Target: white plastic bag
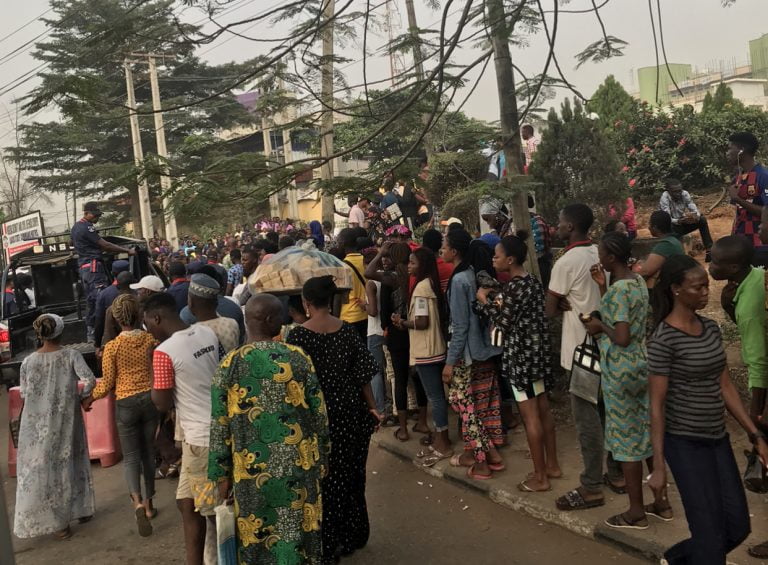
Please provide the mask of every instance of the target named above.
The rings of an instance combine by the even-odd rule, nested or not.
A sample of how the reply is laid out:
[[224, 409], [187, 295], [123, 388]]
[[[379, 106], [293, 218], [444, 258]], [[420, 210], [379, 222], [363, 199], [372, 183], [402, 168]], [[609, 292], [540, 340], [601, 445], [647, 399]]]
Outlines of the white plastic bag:
[[225, 504], [215, 507], [218, 556], [218, 565], [238, 565], [237, 550], [236, 530], [234, 506]]

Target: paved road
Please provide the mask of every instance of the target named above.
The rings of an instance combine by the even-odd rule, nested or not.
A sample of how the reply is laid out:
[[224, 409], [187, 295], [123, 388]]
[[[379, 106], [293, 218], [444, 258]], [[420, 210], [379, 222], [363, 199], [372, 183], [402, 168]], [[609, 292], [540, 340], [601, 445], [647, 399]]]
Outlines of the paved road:
[[[372, 522], [372, 535], [368, 547], [343, 562], [352, 565], [367, 565], [374, 562], [402, 565], [448, 565], [470, 563], [474, 565], [562, 565], [639, 564], [643, 562], [602, 544], [578, 536], [554, 526], [546, 525], [499, 506], [478, 494], [455, 485], [431, 478], [408, 463], [374, 447], [369, 461], [368, 488], [369, 511]], [[97, 517], [89, 524], [72, 526], [76, 533], [70, 541], [60, 542], [46, 538], [34, 540], [14, 540], [18, 565], [59, 564], [79, 564], [98, 565], [104, 563], [138, 564], [155, 563], [182, 563], [182, 535], [179, 517], [172, 502], [175, 482], [159, 481], [157, 502], [160, 512], [155, 524], [155, 535], [149, 538], [138, 537], [124, 489], [121, 464], [106, 470], [94, 465], [94, 479], [97, 496]], [[15, 482], [11, 480], [5, 483], [6, 496], [12, 502]]]

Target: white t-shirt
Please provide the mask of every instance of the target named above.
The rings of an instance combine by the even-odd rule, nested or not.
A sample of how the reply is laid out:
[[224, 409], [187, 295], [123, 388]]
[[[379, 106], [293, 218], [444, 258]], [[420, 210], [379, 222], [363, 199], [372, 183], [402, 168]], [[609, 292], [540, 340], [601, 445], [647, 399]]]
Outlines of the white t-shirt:
[[559, 259], [554, 264], [548, 289], [554, 294], [565, 297], [570, 304], [572, 309], [563, 313], [563, 321], [561, 351], [561, 366], [568, 371], [572, 368], [573, 355], [576, 347], [583, 342], [586, 335], [585, 327], [579, 318], [579, 314], [588, 314], [599, 309], [601, 297], [598, 285], [593, 280], [590, 273], [590, 269], [592, 265], [599, 263], [597, 245], [576, 246], [569, 250]]
[[367, 335], [369, 336], [378, 335], [383, 337], [384, 333], [381, 322], [381, 283], [378, 281], [369, 281], [374, 283], [376, 287], [376, 291], [377, 309], [379, 313], [376, 317], [368, 316], [368, 327]]
[[155, 349], [153, 358], [154, 388], [160, 390], [173, 389], [177, 418], [183, 433], [183, 438], [188, 444], [200, 447], [209, 447], [209, 442], [211, 411], [211, 382], [219, 363], [219, 342], [213, 330], [201, 324], [196, 324], [186, 329], [176, 332]]
[[357, 205], [355, 205], [350, 208], [349, 215], [349, 224], [357, 224], [357, 227], [364, 227], [366, 217], [364, 211]]

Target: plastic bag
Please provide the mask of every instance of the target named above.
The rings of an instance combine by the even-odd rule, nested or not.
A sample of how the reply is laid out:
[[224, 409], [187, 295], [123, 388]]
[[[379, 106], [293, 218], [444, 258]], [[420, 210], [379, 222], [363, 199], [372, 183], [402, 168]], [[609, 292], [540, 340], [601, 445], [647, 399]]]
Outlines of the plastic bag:
[[306, 281], [313, 277], [332, 276], [336, 285], [341, 289], [350, 289], [352, 285], [352, 270], [347, 264], [330, 254], [317, 250], [313, 242], [308, 240], [300, 246], [289, 247], [265, 260], [248, 279], [248, 284], [252, 294], [264, 292], [272, 292], [299, 293]]
[[215, 508], [218, 555], [218, 565], [238, 565], [235, 516], [234, 511], [234, 505], [220, 505]]

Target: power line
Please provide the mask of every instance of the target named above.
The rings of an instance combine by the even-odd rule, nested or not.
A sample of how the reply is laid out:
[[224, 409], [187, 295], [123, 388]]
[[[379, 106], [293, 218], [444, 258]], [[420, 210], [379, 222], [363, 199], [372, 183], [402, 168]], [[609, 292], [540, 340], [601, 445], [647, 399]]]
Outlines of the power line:
[[49, 8], [42, 13], [36, 17], [30, 20], [12, 32], [0, 38], [0, 43], [8, 39], [39, 20], [48, 13], [52, 11], [54, 8]]

